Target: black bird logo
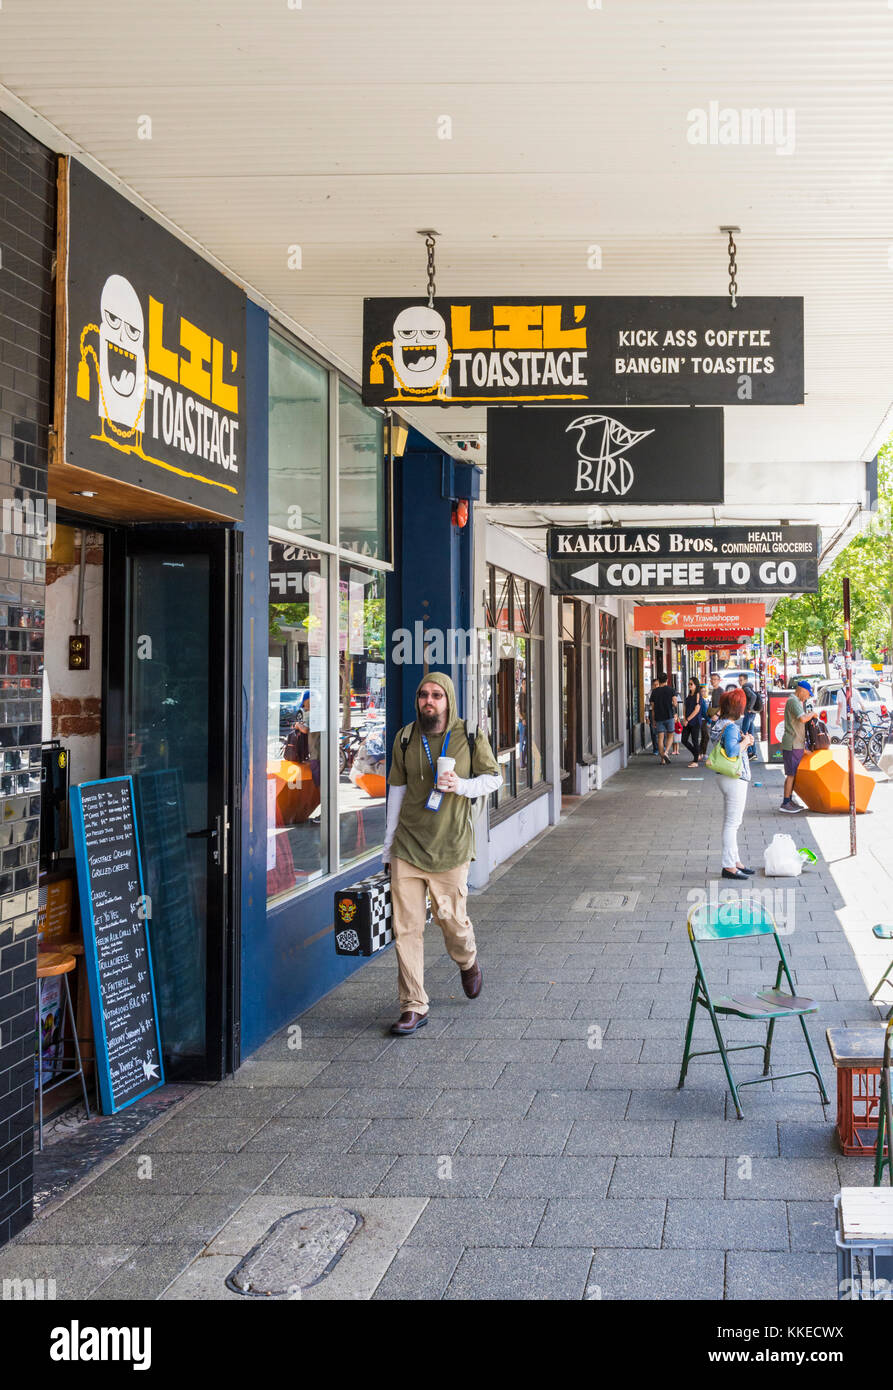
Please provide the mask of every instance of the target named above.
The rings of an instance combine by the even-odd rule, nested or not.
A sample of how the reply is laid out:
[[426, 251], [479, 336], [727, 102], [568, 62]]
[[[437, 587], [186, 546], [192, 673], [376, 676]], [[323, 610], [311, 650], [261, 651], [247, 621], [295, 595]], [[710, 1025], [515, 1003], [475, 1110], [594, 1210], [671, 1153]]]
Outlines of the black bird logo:
[[[628, 450], [655, 430], [633, 431], [614, 418], [603, 414], [580, 415], [566, 427], [566, 433], [576, 428], [581, 432], [576, 448], [579, 461], [577, 491], [592, 491], [603, 494], [612, 493], [621, 496], [628, 492], [634, 481], [635, 475], [630, 461], [624, 457]], [[595, 468], [594, 479], [591, 472], [594, 464]]]

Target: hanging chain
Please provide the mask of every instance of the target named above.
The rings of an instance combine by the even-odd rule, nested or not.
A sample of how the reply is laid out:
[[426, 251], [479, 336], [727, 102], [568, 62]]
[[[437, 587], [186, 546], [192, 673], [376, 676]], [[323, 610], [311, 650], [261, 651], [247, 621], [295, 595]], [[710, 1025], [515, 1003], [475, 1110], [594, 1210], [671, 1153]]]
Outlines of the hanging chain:
[[434, 236], [428, 233], [425, 242], [427, 253], [427, 275], [428, 307], [433, 309], [435, 294], [435, 241]]
[[736, 275], [737, 270], [736, 257], [737, 248], [732, 234], [730, 231], [728, 244], [729, 260], [729, 290], [731, 306], [734, 310], [737, 306], [737, 291], [738, 289]]
[[435, 240], [439, 233], [434, 229], [419, 229], [417, 234], [424, 237], [427, 254], [427, 278], [428, 308], [433, 309], [436, 290], [435, 285]]
[[737, 249], [733, 234], [740, 231], [740, 227], [726, 225], [719, 229], [728, 233], [728, 260], [730, 305], [733, 310], [737, 307], [738, 286], [737, 281], [737, 263], [736, 259]]

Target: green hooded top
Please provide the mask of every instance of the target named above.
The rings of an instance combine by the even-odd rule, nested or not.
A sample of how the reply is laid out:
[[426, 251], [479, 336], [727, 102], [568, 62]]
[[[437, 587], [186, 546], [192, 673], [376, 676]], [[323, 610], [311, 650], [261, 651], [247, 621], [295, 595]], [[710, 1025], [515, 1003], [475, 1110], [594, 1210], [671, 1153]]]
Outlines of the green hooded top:
[[[425, 807], [435, 781], [422, 741], [417, 719], [400, 730], [394, 743], [389, 782], [393, 787], [406, 786], [406, 791], [392, 848], [393, 855], [421, 869], [434, 873], [448, 871], [474, 859], [472, 803], [468, 798], [456, 793], [444, 793], [439, 810], [435, 812]], [[440, 685], [447, 695], [448, 709], [446, 731], [427, 736], [434, 768], [449, 732], [447, 755], [456, 759], [455, 773], [461, 778], [499, 773], [499, 767], [486, 738], [478, 730], [474, 742], [474, 767], [463, 722], [458, 716], [453, 682], [447, 674], [432, 671], [422, 679], [415, 693], [416, 711], [421, 685], [430, 682]], [[404, 758], [401, 744], [401, 734], [411, 734]]]

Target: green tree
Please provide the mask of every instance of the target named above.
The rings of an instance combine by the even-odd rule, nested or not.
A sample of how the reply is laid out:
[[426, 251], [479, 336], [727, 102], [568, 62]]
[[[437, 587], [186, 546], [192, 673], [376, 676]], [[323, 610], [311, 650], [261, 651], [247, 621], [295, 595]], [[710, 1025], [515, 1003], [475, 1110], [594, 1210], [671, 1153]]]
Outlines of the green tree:
[[843, 595], [842, 579], [849, 576], [851, 604], [851, 637], [854, 648], [862, 650], [869, 659], [876, 659], [885, 646], [893, 653], [893, 440], [878, 452], [878, 511], [870, 526], [851, 541], [821, 576], [817, 593], [783, 598], [776, 604], [766, 629], [767, 641], [781, 641], [787, 629], [790, 652], [798, 652], [808, 645], [822, 646], [827, 676], [829, 652], [844, 646]]

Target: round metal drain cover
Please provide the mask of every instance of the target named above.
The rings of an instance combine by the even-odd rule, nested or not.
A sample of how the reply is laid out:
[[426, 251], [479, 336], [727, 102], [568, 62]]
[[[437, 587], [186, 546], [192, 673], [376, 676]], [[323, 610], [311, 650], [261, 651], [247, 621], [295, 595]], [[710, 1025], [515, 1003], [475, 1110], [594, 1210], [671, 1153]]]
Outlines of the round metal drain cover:
[[239, 1294], [257, 1297], [292, 1297], [299, 1291], [317, 1284], [328, 1274], [343, 1254], [347, 1244], [363, 1224], [361, 1216], [345, 1208], [333, 1205], [289, 1213], [272, 1224], [264, 1236], [240, 1262], [225, 1281], [228, 1287]]

